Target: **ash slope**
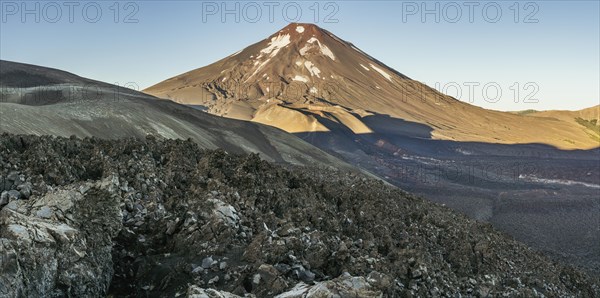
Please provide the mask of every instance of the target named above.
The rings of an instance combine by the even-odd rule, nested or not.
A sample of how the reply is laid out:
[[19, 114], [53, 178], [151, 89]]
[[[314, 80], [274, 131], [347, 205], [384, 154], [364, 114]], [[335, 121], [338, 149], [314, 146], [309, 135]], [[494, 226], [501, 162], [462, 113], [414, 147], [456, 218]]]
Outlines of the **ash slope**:
[[[145, 90], [149, 94], [187, 104], [204, 106], [209, 112], [218, 115], [269, 124], [293, 133], [325, 132], [332, 131], [330, 123], [339, 123], [345, 129], [357, 135], [375, 132], [392, 128], [393, 134], [431, 138], [441, 140], [512, 144], [541, 143], [564, 149], [587, 149], [600, 147], [598, 140], [587, 133], [585, 128], [568, 121], [558, 121], [484, 109], [454, 99], [402, 74], [363, 52], [352, 44], [312, 24], [298, 24], [292, 23], [269, 37], [215, 63], [163, 81]], [[401, 127], [396, 124], [403, 121], [407, 124]], [[375, 123], [371, 119], [384, 119]]]
[[555, 110], [545, 111], [532, 111], [529, 113], [524, 113], [528, 116], [546, 118], [549, 119], [553, 119], [557, 121], [562, 121], [580, 125], [582, 130], [598, 141], [600, 146], [600, 105], [576, 111]]
[[211, 149], [221, 148], [233, 153], [260, 153], [262, 158], [271, 161], [306, 165], [311, 164], [319, 164], [351, 170], [356, 169], [292, 135], [268, 126], [213, 116], [172, 102], [161, 100], [134, 90], [84, 78], [59, 70], [38, 66], [5, 61], [0, 61], [0, 132], [27, 134], [65, 136], [75, 135], [81, 137], [92, 136], [111, 139], [129, 137], [143, 137], [147, 134], [154, 134], [167, 138], [192, 139], [204, 148]]
[[571, 268], [556, 264], [487, 225], [473, 221], [448, 209], [372, 180], [350, 174], [305, 168], [290, 171], [259, 159], [257, 155], [233, 155], [220, 151], [205, 151], [192, 141], [144, 139], [108, 140], [6, 135], [0, 136], [0, 174], [9, 203], [0, 210], [0, 243], [3, 248], [3, 265], [0, 269], [0, 294], [14, 296], [124, 296], [226, 295], [225, 291], [238, 295], [250, 294], [259, 297], [320, 297], [331, 295], [368, 297], [462, 296], [591, 297], [599, 295], [598, 282]]

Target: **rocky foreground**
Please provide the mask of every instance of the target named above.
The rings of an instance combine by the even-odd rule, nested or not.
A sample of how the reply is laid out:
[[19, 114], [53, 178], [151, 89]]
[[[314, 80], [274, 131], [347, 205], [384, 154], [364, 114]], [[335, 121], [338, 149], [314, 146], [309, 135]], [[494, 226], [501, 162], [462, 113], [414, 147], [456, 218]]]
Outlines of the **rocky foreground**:
[[494, 296], [549, 297], [598, 297], [600, 293], [598, 277], [590, 277], [575, 269], [557, 264], [485, 224], [473, 221], [446, 208], [429, 202], [377, 181], [328, 169], [285, 168], [262, 161], [257, 155], [236, 156], [222, 151], [204, 151], [191, 141], [145, 139], [109, 140], [3, 135], [0, 141], [0, 297], [96, 297], [100, 296], [229, 297], [403, 297], [420, 296], [443, 297], [490, 297]]

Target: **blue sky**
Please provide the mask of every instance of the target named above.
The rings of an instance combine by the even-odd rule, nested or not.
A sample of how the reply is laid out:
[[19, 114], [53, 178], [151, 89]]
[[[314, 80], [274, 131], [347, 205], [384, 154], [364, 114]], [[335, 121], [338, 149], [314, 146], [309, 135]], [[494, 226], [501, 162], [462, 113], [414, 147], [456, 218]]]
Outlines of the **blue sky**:
[[[176, 1], [94, 1], [77, 2], [15, 1], [1, 0], [0, 58], [58, 68], [91, 78], [122, 85], [132, 81], [142, 89], [172, 76], [212, 63], [268, 36], [293, 21], [314, 23], [353, 43], [366, 52], [404, 74], [472, 104], [498, 110], [549, 109], [578, 109], [600, 104], [600, 10], [598, 1], [545, 1], [529, 2], [499, 1], [495, 2], [393, 1], [298, 1], [294, 2]], [[237, 2], [238, 11], [223, 16], [223, 8], [235, 10]]]

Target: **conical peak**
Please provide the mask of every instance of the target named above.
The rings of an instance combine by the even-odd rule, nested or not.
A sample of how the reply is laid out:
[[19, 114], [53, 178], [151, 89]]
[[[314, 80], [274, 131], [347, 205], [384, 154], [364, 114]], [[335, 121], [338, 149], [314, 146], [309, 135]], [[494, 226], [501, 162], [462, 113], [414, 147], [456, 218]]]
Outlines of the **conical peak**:
[[312, 37], [321, 38], [325, 33], [326, 35], [325, 31], [316, 25], [308, 23], [291, 23], [273, 35], [289, 34], [292, 41], [293, 40], [297, 40], [308, 39]]
[[298, 32], [299, 33], [304, 33], [301, 31], [313, 32], [320, 31], [324, 31], [320, 27], [314, 24], [310, 23], [290, 23], [280, 31], [287, 30], [293, 30]]

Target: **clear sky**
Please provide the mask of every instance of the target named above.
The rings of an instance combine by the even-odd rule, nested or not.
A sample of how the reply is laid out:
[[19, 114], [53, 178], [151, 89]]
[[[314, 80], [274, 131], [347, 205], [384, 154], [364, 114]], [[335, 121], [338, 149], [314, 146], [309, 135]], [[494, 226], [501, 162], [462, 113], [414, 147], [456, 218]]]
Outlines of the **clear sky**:
[[[142, 89], [175, 75], [212, 63], [268, 36], [293, 21], [314, 23], [353, 43], [367, 53], [402, 73], [465, 101], [488, 108], [500, 110], [549, 109], [578, 109], [600, 104], [600, 40], [599, 1], [525, 1], [469, 2], [419, 1], [299, 1], [294, 2], [192, 1], [94, 1], [77, 2], [13, 1], [1, 0], [0, 55], [2, 59], [59, 68], [87, 77], [121, 85], [132, 81]], [[498, 89], [503, 96], [497, 98]]]

